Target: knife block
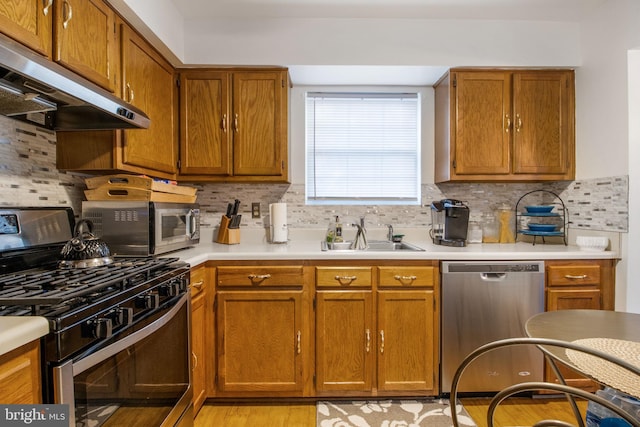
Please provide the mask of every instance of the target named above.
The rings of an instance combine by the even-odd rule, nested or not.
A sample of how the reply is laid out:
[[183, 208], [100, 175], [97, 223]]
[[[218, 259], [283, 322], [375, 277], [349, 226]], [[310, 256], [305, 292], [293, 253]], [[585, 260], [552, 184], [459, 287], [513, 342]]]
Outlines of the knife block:
[[240, 244], [240, 228], [229, 229], [230, 218], [223, 214], [220, 224], [217, 237], [216, 242], [222, 244]]

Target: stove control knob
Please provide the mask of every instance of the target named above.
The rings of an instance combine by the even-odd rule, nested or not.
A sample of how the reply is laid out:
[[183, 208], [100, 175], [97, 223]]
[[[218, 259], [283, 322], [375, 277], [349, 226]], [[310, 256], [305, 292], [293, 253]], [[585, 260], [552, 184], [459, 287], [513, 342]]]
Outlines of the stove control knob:
[[172, 297], [180, 294], [180, 283], [177, 281], [171, 281], [171, 282], [164, 284], [160, 286], [160, 294], [163, 296], [167, 296]]
[[98, 338], [102, 339], [111, 337], [112, 335], [113, 326], [112, 319], [105, 317], [89, 320], [87, 323], [88, 331], [90, 332], [90, 336], [94, 338]]
[[104, 317], [111, 319], [113, 328], [120, 326], [125, 325], [130, 325], [133, 320], [133, 309], [126, 307], [117, 307], [110, 312]]
[[156, 309], [159, 305], [160, 299], [160, 295], [155, 292], [149, 292], [149, 293], [136, 297], [136, 307], [140, 308], [149, 309]]
[[118, 309], [122, 314], [122, 325], [126, 325], [127, 326], [132, 324], [133, 322], [133, 308], [129, 307], [118, 307]]

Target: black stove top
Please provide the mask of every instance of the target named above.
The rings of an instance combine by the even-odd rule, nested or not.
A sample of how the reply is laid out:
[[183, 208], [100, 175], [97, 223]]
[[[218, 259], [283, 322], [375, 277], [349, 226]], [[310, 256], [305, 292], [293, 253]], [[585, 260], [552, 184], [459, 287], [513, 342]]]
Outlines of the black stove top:
[[0, 315], [39, 315], [47, 317], [55, 316], [79, 306], [87, 306], [123, 293], [173, 269], [183, 266], [177, 258], [116, 258], [113, 263], [102, 266], [83, 268], [67, 268], [61, 267], [39, 268], [5, 274], [0, 276]]

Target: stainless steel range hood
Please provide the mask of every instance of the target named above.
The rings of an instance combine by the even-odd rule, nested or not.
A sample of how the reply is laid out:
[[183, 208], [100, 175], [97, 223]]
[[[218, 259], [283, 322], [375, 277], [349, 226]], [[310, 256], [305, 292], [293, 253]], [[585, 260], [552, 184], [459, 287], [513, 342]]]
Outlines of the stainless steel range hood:
[[120, 99], [111, 93], [86, 80], [61, 66], [38, 55], [9, 38], [0, 34], [0, 114], [52, 129], [72, 131], [141, 128], [149, 128], [150, 120], [142, 111]]

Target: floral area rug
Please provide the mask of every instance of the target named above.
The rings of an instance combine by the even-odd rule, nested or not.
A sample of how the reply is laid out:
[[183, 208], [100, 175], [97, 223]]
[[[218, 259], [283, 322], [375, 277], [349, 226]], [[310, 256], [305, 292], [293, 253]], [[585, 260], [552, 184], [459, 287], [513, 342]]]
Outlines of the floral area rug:
[[[447, 399], [423, 399], [421, 400], [387, 400], [365, 401], [317, 401], [317, 427], [416, 427], [420, 426], [439, 427], [452, 427], [451, 408]], [[459, 402], [456, 406], [459, 426], [476, 427], [475, 423]]]

